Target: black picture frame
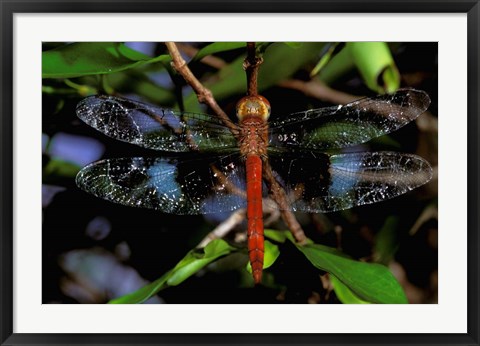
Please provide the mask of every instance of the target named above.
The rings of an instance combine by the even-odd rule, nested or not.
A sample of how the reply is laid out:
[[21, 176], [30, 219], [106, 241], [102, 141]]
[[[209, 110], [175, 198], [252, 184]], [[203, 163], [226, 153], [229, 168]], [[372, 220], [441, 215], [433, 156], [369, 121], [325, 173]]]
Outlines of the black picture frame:
[[[478, 234], [479, 228], [478, 204], [479, 192], [479, 120], [479, 31], [480, 5], [478, 1], [453, 0], [445, 1], [389, 1], [381, 0], [359, 1], [318, 1], [219, 1], [215, 0], [189, 1], [84, 1], [78, 2], [47, 0], [31, 1], [0, 0], [2, 35], [0, 43], [1, 80], [0, 101], [2, 111], [0, 131], [1, 164], [0, 177], [1, 208], [0, 213], [1, 226], [0, 239], [1, 250], [0, 339], [3, 345], [62, 345], [66, 344], [87, 345], [119, 344], [123, 345], [226, 344], [246, 345], [287, 344], [297, 345], [308, 344], [333, 344], [337, 345], [372, 344], [410, 344], [479, 345], [479, 264], [478, 251], [480, 247]], [[13, 18], [16, 13], [77, 13], [81, 12], [122, 13], [160, 12], [165, 13], [181, 12], [204, 13], [238, 12], [245, 13], [253, 11], [261, 13], [276, 12], [290, 13], [294, 12], [347, 13], [467, 13], [468, 19], [468, 198], [468, 332], [464, 334], [23, 334], [13, 333], [13, 207], [13, 121], [13, 43], [14, 37]]]

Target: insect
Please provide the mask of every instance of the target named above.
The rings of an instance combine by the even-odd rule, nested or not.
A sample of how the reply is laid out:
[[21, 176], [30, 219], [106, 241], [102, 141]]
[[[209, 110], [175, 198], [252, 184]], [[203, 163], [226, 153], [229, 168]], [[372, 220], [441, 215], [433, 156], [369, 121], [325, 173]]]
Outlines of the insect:
[[236, 108], [238, 123], [228, 126], [213, 115], [175, 111], [119, 97], [95, 95], [83, 99], [76, 108], [78, 117], [92, 127], [110, 137], [147, 148], [177, 154], [173, 156], [112, 158], [95, 162], [83, 168], [76, 177], [76, 184], [84, 190], [106, 200], [129, 206], [157, 209], [163, 212], [184, 215], [215, 213], [247, 208], [247, 229], [249, 256], [255, 283], [261, 283], [264, 252], [262, 200], [270, 193], [281, 197], [279, 202], [266, 202], [279, 209], [315, 213], [331, 212], [383, 201], [405, 193], [428, 182], [432, 176], [432, 168], [426, 160], [413, 154], [393, 152], [357, 152], [343, 153], [338, 150], [359, 144], [399, 129], [416, 118], [428, 108], [431, 99], [425, 92], [412, 89], [400, 89], [396, 93], [364, 98], [346, 105], [314, 109], [291, 114], [286, 119], [268, 123], [271, 108], [268, 100], [261, 96], [246, 96], [239, 101]]

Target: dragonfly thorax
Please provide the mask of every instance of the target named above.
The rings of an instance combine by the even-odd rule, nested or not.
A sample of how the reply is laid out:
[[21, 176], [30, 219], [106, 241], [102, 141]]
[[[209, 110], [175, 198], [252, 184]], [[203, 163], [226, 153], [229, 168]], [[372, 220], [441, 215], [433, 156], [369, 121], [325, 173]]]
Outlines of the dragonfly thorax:
[[257, 94], [256, 96], [246, 96], [239, 100], [236, 107], [236, 111], [239, 122], [249, 116], [256, 116], [260, 118], [265, 121], [269, 118], [271, 109], [270, 104], [266, 98]]
[[241, 132], [240, 133], [240, 151], [243, 156], [247, 156], [253, 155], [258, 156], [265, 157], [267, 153], [268, 133], [268, 127], [267, 122], [258, 116], [250, 115], [242, 119], [240, 123]]

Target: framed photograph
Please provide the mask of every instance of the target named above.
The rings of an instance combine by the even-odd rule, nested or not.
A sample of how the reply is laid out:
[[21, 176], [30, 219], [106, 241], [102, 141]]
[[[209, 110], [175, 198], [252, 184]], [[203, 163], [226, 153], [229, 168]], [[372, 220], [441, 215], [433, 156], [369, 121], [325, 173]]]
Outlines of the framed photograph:
[[1, 143], [2, 344], [252, 344], [359, 344], [478, 344], [478, 76], [478, 2], [395, 3], [319, 2], [304, 4], [264, 2], [253, 4], [243, 2], [139, 3], [94, 2], [87, 4], [37, 2], [26, 3], [2, 2], [2, 110]]

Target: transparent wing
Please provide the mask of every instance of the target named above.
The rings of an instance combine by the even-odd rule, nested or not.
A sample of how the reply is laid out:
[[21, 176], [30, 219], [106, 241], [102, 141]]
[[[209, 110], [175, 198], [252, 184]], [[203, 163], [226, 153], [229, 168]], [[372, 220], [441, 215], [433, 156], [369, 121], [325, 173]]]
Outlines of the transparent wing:
[[332, 155], [310, 152], [288, 157], [284, 155], [270, 157], [270, 163], [277, 179], [286, 192], [288, 197], [291, 210], [309, 212], [331, 212], [387, 200], [405, 193], [428, 182], [432, 176], [432, 169], [428, 162], [421, 157], [411, 154], [392, 152], [373, 152]]
[[246, 206], [245, 185], [245, 173], [244, 164], [239, 155], [233, 154], [215, 160], [206, 158], [190, 160], [185, 160], [178, 158], [144, 158], [140, 157], [109, 159], [92, 163], [81, 170], [76, 177], [76, 183], [82, 189], [96, 196], [109, 201], [129, 206], [156, 209], [166, 213], [189, 215], [230, 211]]
[[217, 118], [209, 115], [175, 111], [154, 106], [118, 97], [111, 96], [93, 95], [80, 101], [76, 110], [78, 117], [89, 125], [110, 137], [151, 149], [174, 152], [225, 150], [232, 150], [237, 148], [237, 142], [229, 129]]
[[395, 131], [415, 119], [427, 109], [430, 103], [430, 98], [425, 92], [412, 89], [401, 89], [393, 94], [364, 98], [346, 105], [316, 109], [298, 113], [291, 114], [289, 118], [272, 124], [270, 128], [269, 145], [275, 148], [288, 147], [321, 150], [340, 148], [351, 146], [366, 142], [373, 138]]

